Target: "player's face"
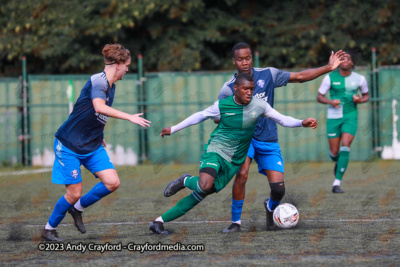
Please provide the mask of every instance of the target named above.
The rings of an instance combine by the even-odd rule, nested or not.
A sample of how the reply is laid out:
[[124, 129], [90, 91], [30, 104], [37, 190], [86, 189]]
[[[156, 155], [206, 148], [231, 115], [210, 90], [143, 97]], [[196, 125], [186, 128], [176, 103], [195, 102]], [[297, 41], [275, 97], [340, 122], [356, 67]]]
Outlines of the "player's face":
[[239, 104], [246, 105], [250, 103], [254, 90], [254, 82], [247, 81], [243, 81], [238, 85], [234, 85], [235, 93], [235, 98], [238, 103]]
[[131, 63], [131, 59], [127, 59], [129, 60], [124, 63], [116, 64], [116, 69], [117, 67], [116, 73], [116, 77], [117, 75], [118, 80], [122, 80], [125, 74], [128, 70], [128, 67]]
[[349, 54], [345, 54], [344, 59], [346, 60], [342, 62], [339, 66], [341, 69], [347, 71], [347, 70], [351, 70], [351, 68], [352, 68], [354, 64], [350, 55]]
[[235, 51], [235, 56], [233, 59], [233, 64], [236, 66], [238, 73], [247, 73], [252, 74], [252, 59], [251, 50], [248, 48], [244, 48], [246, 49], [240, 49]]

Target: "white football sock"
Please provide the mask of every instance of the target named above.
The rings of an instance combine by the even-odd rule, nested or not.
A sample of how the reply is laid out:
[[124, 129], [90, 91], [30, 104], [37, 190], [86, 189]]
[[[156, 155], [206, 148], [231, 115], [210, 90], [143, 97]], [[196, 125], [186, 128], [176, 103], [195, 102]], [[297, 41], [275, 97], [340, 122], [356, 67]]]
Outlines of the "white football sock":
[[56, 230], [56, 228], [54, 228], [49, 225], [49, 223], [47, 223], [45, 227], [46, 230]]
[[340, 186], [341, 182], [341, 180], [335, 179], [333, 183], [333, 186]]
[[154, 221], [162, 222], [163, 224], [164, 222], [161, 216], [159, 217]]
[[239, 221], [232, 221], [232, 223], [235, 223], [241, 225], [241, 220], [237, 220]]
[[82, 212], [84, 208], [81, 206], [80, 198], [76, 203], [75, 202], [74, 208], [77, 209], [77, 210]]

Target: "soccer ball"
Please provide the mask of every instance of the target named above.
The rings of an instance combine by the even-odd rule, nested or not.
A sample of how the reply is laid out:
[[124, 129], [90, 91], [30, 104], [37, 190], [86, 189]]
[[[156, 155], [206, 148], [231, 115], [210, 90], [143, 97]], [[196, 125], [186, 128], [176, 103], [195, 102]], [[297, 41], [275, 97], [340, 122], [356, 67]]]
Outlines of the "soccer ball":
[[273, 220], [276, 226], [280, 228], [292, 228], [296, 226], [299, 220], [299, 213], [296, 207], [291, 204], [287, 203], [281, 203], [274, 211], [273, 216]]

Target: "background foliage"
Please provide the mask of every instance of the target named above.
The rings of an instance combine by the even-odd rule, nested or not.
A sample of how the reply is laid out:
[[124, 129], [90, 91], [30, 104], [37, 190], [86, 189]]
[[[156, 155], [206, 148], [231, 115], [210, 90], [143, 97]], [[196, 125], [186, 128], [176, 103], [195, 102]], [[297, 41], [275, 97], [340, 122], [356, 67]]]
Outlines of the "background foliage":
[[[94, 0], [70, 0], [66, 1], [52, 0], [39, 0], [23, 1], [19, 0], [3, 3], [0, 8], [0, 72], [2, 76], [16, 76], [20, 73], [22, 56], [27, 55], [29, 73], [93, 73], [102, 68], [103, 61], [101, 51], [104, 44], [118, 42], [130, 49], [133, 55], [143, 54], [145, 70], [150, 71], [171, 71], [220, 70], [233, 69], [230, 50], [234, 43], [241, 41], [247, 42], [253, 47], [253, 51], [260, 51], [261, 66], [273, 66], [281, 68], [307, 68], [326, 64], [331, 50], [350, 49], [358, 52], [358, 65], [370, 63], [371, 48], [376, 47], [380, 65], [398, 64], [400, 49], [397, 43], [400, 36], [400, 29], [395, 20], [400, 17], [399, 2], [376, 0], [365, 1], [351, 0], [325, 1], [321, 0], [295, 1], [275, 1], [271, 2], [252, 0], [245, 1], [229, 0], [218, 1], [204, 0], [122, 0], [118, 1]], [[131, 66], [136, 69], [136, 59]]]

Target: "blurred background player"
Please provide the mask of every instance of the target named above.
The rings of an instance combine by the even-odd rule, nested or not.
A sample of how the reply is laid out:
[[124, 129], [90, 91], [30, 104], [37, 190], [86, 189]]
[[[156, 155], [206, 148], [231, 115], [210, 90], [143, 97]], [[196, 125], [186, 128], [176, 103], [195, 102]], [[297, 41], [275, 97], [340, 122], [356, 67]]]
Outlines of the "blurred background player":
[[175, 206], [151, 223], [150, 230], [157, 234], [168, 234], [168, 231], [164, 230], [163, 224], [178, 218], [182, 216], [203, 200], [207, 195], [218, 192], [224, 188], [231, 180], [245, 160], [257, 121], [260, 116], [269, 118], [283, 126], [290, 127], [317, 127], [317, 121], [311, 118], [301, 121], [288, 116], [283, 116], [271, 107], [268, 103], [257, 98], [253, 97], [254, 85], [253, 77], [247, 73], [242, 73], [238, 75], [234, 85], [235, 94], [223, 99], [217, 101], [210, 107], [201, 112], [195, 113], [177, 125], [163, 129], [160, 135], [164, 137], [192, 125], [197, 124], [209, 118], [220, 117], [220, 122], [211, 135], [201, 160], [199, 176], [192, 176], [187, 173], [169, 184], [164, 191], [164, 196], [169, 197], [186, 187], [194, 191], [191, 194], [180, 200]]
[[[334, 170], [335, 178], [332, 190], [333, 193], [345, 193], [340, 187], [342, 178], [347, 168], [349, 160], [350, 148], [352, 142], [355, 136], [357, 129], [357, 117], [358, 113], [357, 104], [367, 102], [369, 99], [368, 86], [365, 77], [353, 71], [354, 65], [354, 57], [351, 52], [345, 51], [345, 61], [340, 64], [339, 69], [325, 76], [319, 89], [317, 99], [318, 103], [328, 104], [327, 123], [327, 133], [330, 150], [330, 156], [332, 160], [336, 162]], [[330, 90], [330, 99], [325, 98], [325, 94]], [[358, 94], [359, 89], [362, 95], [361, 98]]]
[[[284, 177], [284, 163], [278, 141], [277, 127], [275, 122], [267, 118], [261, 117], [258, 121], [245, 163], [241, 167], [235, 179], [232, 190], [232, 224], [223, 232], [235, 232], [240, 231], [241, 217], [245, 194], [245, 184], [248, 178], [248, 174], [251, 162], [254, 157], [258, 165], [258, 169], [260, 173], [267, 176], [271, 190], [270, 197], [263, 202], [266, 209], [267, 221], [267, 230], [272, 230], [275, 226], [273, 222], [272, 215], [274, 210], [279, 204], [285, 194]], [[340, 51], [331, 54], [328, 65], [314, 69], [305, 70], [300, 72], [288, 72], [273, 68], [252, 68], [252, 52], [250, 46], [245, 43], [238, 43], [233, 46], [232, 51], [233, 64], [236, 66], [238, 74], [243, 73], [249, 73], [254, 79], [255, 83], [254, 96], [267, 102], [273, 107], [274, 99], [274, 88], [284, 86], [289, 82], [296, 83], [306, 82], [312, 80], [337, 68], [342, 60], [344, 53]], [[237, 74], [235, 74], [229, 81], [224, 84], [219, 95], [218, 99], [222, 99], [234, 93], [233, 87]]]
[[[56, 157], [53, 165], [52, 182], [58, 184], [65, 184], [67, 193], [58, 200], [46, 226], [41, 233], [42, 237], [49, 241], [62, 241], [55, 229], [64, 217], [67, 211], [72, 215], [76, 227], [82, 233], [86, 232], [81, 215], [83, 209], [91, 205], [117, 189], [120, 183], [118, 175], [104, 147], [103, 131], [109, 117], [126, 120], [144, 127], [149, 127], [150, 122], [139, 116], [143, 114], [128, 114], [111, 108], [114, 99], [115, 89], [115, 82], [123, 78], [131, 62], [130, 51], [118, 44], [107, 44], [103, 49], [102, 53], [104, 57], [105, 67], [103, 72], [93, 75], [84, 86], [71, 114], [68, 119], [57, 131], [54, 147]], [[101, 180], [88, 193], [81, 197], [82, 191], [81, 164]]]

